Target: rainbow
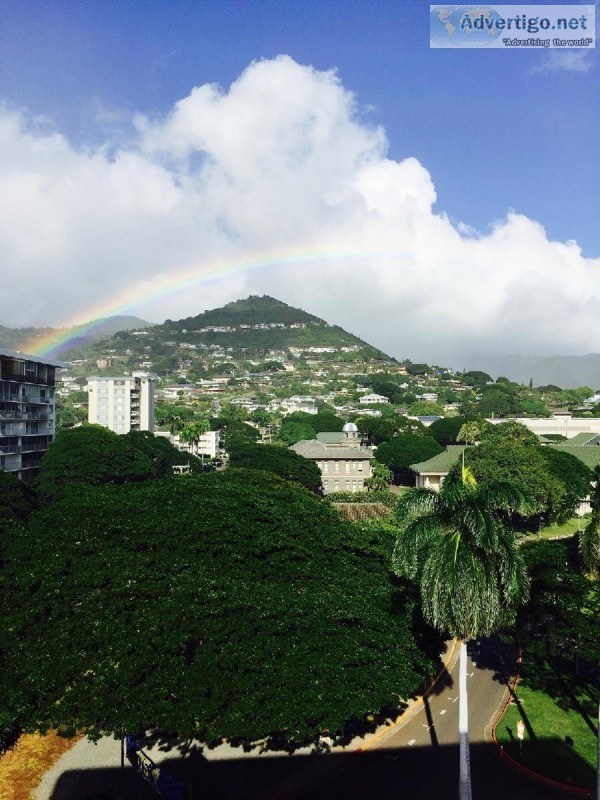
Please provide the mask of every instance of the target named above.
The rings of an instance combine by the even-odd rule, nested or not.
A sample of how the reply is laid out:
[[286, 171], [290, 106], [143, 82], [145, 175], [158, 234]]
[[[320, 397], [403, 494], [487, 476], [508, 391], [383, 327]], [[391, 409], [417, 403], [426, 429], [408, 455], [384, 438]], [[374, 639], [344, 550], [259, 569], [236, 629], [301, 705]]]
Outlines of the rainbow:
[[100, 331], [112, 316], [132, 313], [133, 309], [143, 304], [218, 278], [275, 267], [297, 266], [316, 262], [349, 259], [368, 259], [402, 255], [400, 250], [359, 251], [355, 249], [345, 252], [337, 248], [331, 251], [326, 250], [271, 254], [219, 262], [199, 269], [197, 265], [169, 275], [159, 276], [146, 285], [139, 283], [89, 307], [86, 311], [64, 322], [62, 327], [47, 334], [30, 338], [19, 345], [19, 350], [33, 355], [53, 357], [62, 352], [83, 342], [91, 332]]

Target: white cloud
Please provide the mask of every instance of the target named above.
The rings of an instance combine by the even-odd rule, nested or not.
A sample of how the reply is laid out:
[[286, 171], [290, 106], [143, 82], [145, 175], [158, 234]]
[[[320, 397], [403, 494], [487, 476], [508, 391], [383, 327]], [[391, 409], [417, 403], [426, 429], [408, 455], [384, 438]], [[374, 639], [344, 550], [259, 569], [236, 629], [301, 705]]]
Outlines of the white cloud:
[[205, 280], [126, 309], [150, 319], [181, 318], [250, 293], [268, 293], [341, 325], [397, 356], [460, 364], [461, 354], [474, 351], [539, 353], [600, 351], [596, 320], [600, 294], [599, 260], [585, 259], [575, 243], [550, 242], [541, 225], [512, 211], [485, 235], [432, 210], [436, 195], [431, 175], [414, 157], [398, 163], [388, 158], [385, 132], [359, 118], [353, 95], [344, 88], [334, 72], [320, 72], [282, 57], [252, 64], [227, 91], [208, 85], [194, 89], [161, 119], [135, 117], [135, 135], [127, 142], [77, 150], [65, 137], [21, 113], [0, 108], [0, 240], [2, 285], [0, 323], [7, 325], [71, 323], [77, 315], [110, 308], [116, 297], [144, 298], [190, 272]]
[[551, 49], [544, 53], [540, 62], [528, 71], [531, 74], [540, 73], [547, 74], [561, 71], [575, 73], [587, 73], [592, 67], [594, 62], [593, 57], [593, 51], [589, 50], [572, 48], [574, 49]]

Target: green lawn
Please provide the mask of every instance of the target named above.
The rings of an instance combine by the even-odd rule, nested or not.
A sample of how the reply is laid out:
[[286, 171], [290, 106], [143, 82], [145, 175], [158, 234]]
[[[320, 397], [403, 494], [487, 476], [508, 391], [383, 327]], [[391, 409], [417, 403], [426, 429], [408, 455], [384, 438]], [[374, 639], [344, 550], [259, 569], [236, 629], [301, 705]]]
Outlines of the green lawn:
[[[593, 691], [583, 683], [579, 685], [572, 706], [579, 704], [579, 708], [562, 708], [547, 694], [540, 690], [533, 690], [524, 683], [519, 683], [517, 689], [517, 702], [512, 703], [497, 727], [497, 739], [509, 755], [535, 771], [550, 778], [585, 788], [593, 788], [595, 779], [597, 739], [590, 726], [596, 725], [597, 713], [594, 707], [598, 700]], [[521, 756], [516, 723], [521, 719], [526, 725]], [[566, 739], [572, 740], [572, 746]]]
[[567, 536], [576, 535], [579, 530], [583, 530], [588, 523], [588, 519], [582, 519], [575, 517], [562, 524], [556, 523], [542, 527], [539, 533], [523, 532], [517, 530], [517, 536], [532, 541], [536, 541], [540, 539], [550, 539], [559, 536]]

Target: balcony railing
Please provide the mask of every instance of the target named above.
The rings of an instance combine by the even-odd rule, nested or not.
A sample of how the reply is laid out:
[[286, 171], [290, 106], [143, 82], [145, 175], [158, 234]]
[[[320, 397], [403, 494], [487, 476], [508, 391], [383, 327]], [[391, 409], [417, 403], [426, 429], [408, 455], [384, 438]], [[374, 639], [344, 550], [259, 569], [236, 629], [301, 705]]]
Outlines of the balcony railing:
[[55, 378], [42, 378], [31, 375], [25, 375], [4, 371], [0, 372], [0, 380], [3, 380], [21, 383], [27, 383], [37, 385], [42, 385], [51, 387], [55, 387]]

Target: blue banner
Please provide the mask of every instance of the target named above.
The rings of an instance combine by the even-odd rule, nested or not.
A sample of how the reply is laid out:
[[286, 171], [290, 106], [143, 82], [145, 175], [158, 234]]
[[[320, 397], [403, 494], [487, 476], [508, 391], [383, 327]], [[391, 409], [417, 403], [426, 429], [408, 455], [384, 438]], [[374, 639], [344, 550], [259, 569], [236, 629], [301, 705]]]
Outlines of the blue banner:
[[134, 768], [159, 795], [166, 800], [183, 800], [183, 786], [180, 781], [174, 778], [162, 769], [156, 764], [150, 758], [137, 744], [128, 734], [126, 737], [126, 751], [127, 757]]

